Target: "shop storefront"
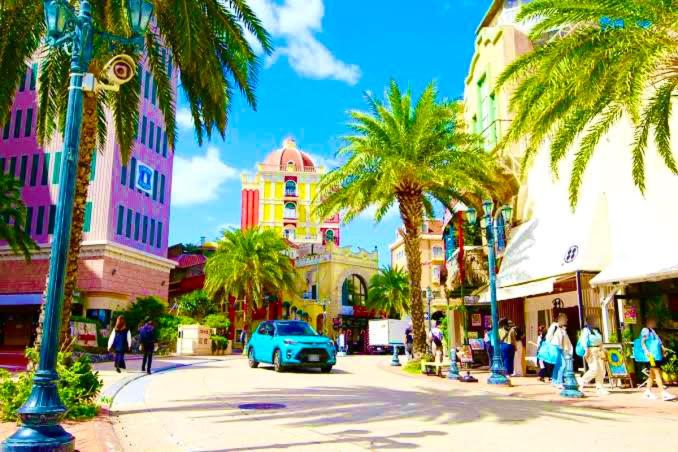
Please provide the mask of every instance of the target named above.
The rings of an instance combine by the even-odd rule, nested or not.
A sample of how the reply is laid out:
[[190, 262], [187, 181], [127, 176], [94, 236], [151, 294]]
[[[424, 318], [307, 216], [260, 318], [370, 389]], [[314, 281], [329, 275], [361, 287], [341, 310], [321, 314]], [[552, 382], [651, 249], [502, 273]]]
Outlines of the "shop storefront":
[[42, 294], [4, 294], [0, 296], [0, 347], [10, 349], [22, 349], [33, 344], [35, 338], [35, 334], [40, 312], [40, 306], [42, 302]]

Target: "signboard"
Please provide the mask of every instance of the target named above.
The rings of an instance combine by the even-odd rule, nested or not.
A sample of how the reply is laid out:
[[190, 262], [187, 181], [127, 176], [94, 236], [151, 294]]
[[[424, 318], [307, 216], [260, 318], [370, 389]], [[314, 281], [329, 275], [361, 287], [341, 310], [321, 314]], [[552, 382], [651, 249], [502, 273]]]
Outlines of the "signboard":
[[467, 334], [468, 338], [471, 339], [477, 339], [478, 337], [478, 332], [474, 331], [469, 331]]
[[469, 364], [474, 362], [473, 357], [472, 350], [470, 346], [468, 345], [462, 345], [459, 349], [458, 354], [459, 358], [462, 363], [469, 363]]
[[478, 327], [482, 326], [482, 314], [478, 313], [473, 313], [471, 316], [471, 325], [474, 327]]
[[485, 343], [483, 339], [479, 339], [475, 338], [476, 339], [469, 339], [469, 345], [471, 349], [476, 351], [480, 351], [485, 349]]
[[467, 305], [476, 304], [479, 302], [480, 297], [478, 296], [464, 296], [463, 302]]
[[92, 323], [78, 322], [73, 322], [73, 332], [76, 339], [76, 344], [83, 346], [87, 346], [92, 347], [97, 346], [97, 331], [96, 324]]
[[638, 314], [636, 306], [630, 301], [624, 301], [623, 312], [623, 318], [624, 324], [636, 324], [637, 322]]
[[322, 262], [327, 262], [331, 259], [329, 254], [324, 254], [322, 255], [315, 255], [304, 257], [298, 258], [295, 263], [296, 268], [309, 266], [313, 265], [317, 265]]
[[137, 174], [135, 183], [137, 188], [143, 192], [151, 195], [153, 191], [153, 179], [154, 171], [151, 167], [140, 161], [137, 161]]
[[610, 378], [625, 378], [630, 376], [626, 365], [623, 349], [621, 344], [603, 344], [609, 375]]

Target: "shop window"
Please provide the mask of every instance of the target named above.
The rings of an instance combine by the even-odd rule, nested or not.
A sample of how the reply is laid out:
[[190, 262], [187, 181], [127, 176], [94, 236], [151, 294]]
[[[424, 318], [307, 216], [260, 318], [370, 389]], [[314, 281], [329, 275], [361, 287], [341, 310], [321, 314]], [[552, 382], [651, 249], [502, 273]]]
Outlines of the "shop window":
[[432, 249], [432, 254], [434, 259], [442, 259], [443, 255], [443, 248], [439, 246], [434, 246]]
[[93, 319], [94, 320], [98, 320], [105, 327], [110, 324], [111, 316], [111, 310], [103, 309], [88, 309], [86, 314], [87, 318]]
[[296, 205], [295, 203], [287, 203], [285, 204], [284, 213], [284, 218], [295, 219], [297, 218]]
[[342, 306], [360, 306], [364, 305], [367, 298], [367, 285], [363, 278], [356, 274], [352, 274], [343, 281], [342, 288]]
[[326, 235], [325, 238], [327, 243], [332, 242], [334, 242], [334, 231], [330, 229], [326, 231]]
[[432, 283], [437, 284], [441, 283], [440, 282], [440, 266], [433, 266], [432, 271]]
[[285, 196], [297, 196], [296, 192], [297, 186], [295, 182], [291, 180], [288, 180], [285, 184]]

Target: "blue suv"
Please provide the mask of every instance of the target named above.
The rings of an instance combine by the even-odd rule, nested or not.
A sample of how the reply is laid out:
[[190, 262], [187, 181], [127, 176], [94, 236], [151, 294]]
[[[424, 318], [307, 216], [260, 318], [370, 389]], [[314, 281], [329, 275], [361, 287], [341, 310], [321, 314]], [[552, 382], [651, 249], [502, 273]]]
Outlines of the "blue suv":
[[250, 368], [256, 368], [260, 362], [273, 364], [276, 372], [281, 372], [290, 367], [310, 367], [319, 368], [323, 373], [328, 373], [336, 363], [336, 354], [334, 344], [330, 339], [317, 333], [306, 323], [302, 321], [290, 321], [276, 320], [262, 322], [252, 336], [247, 345], [248, 360]]

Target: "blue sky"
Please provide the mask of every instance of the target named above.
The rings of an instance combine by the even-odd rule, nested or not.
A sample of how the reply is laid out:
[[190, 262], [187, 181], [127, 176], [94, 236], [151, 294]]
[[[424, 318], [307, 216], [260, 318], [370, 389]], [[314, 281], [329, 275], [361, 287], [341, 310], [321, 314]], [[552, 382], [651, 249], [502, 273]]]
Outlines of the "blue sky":
[[[202, 235], [209, 240], [216, 238], [222, 228], [240, 225], [240, 173], [250, 171], [272, 150], [278, 148], [285, 137], [294, 136], [300, 148], [308, 152], [320, 163], [331, 162], [345, 132], [348, 109], [364, 109], [363, 92], [381, 93], [391, 78], [418, 94], [430, 80], [435, 79], [443, 96], [453, 98], [463, 95], [463, 83], [473, 52], [474, 32], [491, 0], [421, 0], [414, 2], [397, 0], [249, 0], [251, 4], [272, 35], [276, 50], [263, 66], [257, 91], [259, 106], [255, 113], [240, 97], [235, 100], [230, 116], [226, 138], [222, 141], [218, 135], [201, 147], [197, 144], [182, 98], [177, 105], [177, 117], [180, 127], [175, 157], [169, 243], [186, 242], [198, 243]], [[395, 211], [378, 225], [368, 213], [342, 228], [342, 244], [369, 249], [378, 248], [382, 266], [390, 261], [388, 246], [395, 238], [395, 231], [400, 222]]]

